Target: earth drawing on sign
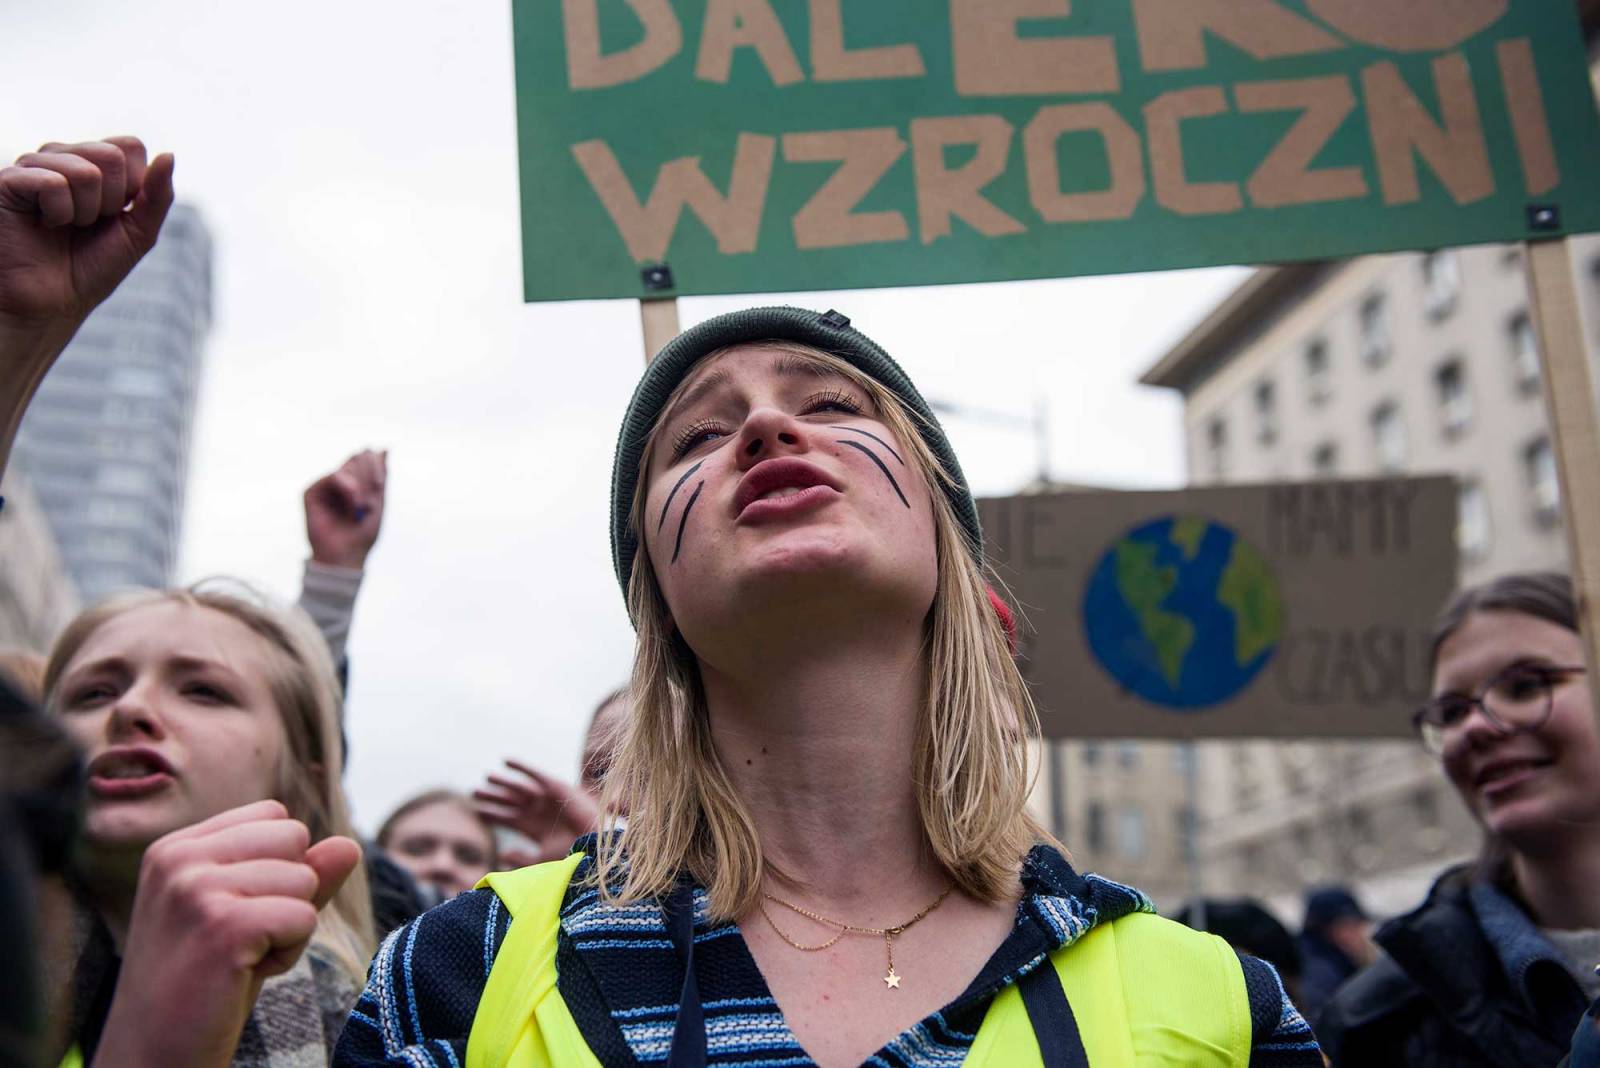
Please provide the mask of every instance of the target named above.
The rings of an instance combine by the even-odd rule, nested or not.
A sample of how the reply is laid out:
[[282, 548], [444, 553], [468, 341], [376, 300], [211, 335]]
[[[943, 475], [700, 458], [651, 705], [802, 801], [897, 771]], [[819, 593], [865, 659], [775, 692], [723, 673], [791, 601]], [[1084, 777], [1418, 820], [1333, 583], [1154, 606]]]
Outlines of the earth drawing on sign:
[[1226, 701], [1247, 687], [1271, 658], [1282, 634], [1284, 608], [1278, 585], [1263, 554], [1226, 527], [1201, 516], [1165, 516], [1135, 527], [1107, 549], [1089, 579], [1083, 605], [1084, 631], [1096, 660], [1123, 688], [1152, 703], [1181, 711], [1199, 711]]

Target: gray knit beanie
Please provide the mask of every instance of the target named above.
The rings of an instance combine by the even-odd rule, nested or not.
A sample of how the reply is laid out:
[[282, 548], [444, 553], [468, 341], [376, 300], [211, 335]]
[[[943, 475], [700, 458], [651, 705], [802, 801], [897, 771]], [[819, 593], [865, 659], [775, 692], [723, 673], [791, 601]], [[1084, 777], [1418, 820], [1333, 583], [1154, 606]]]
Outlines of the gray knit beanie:
[[774, 306], [748, 309], [717, 316], [687, 330], [668, 343], [647, 367], [626, 410], [615, 454], [611, 498], [611, 541], [614, 566], [625, 600], [638, 542], [628, 520], [645, 444], [670, 394], [698, 361], [713, 352], [737, 344], [781, 339], [801, 343], [841, 358], [895, 394], [914, 414], [922, 437], [952, 482], [946, 494], [968, 537], [968, 549], [981, 564], [982, 538], [975, 504], [954, 452], [927, 403], [895, 361], [871, 340], [851, 326], [849, 318], [833, 310], [822, 313], [791, 307]]

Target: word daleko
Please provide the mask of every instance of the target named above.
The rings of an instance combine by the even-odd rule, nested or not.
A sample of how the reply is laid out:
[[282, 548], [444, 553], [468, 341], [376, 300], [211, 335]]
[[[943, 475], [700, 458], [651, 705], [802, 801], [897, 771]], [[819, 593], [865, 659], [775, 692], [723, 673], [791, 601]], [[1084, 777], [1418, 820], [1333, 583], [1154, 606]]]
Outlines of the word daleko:
[[[617, 264], [618, 279], [647, 263], [669, 263], [679, 293], [703, 291], [733, 265], [741, 289], [780, 288], [815, 270], [859, 274], [827, 283], [876, 285], [1052, 275], [1329, 255], [1355, 243], [1438, 244], [1528, 236], [1530, 204], [1545, 204], [1538, 226], [1573, 229], [1600, 224], [1573, 179], [1595, 169], [1592, 107], [1576, 25], [1564, 5], [1511, 5], [1508, 0], [1423, 0], [1403, 5], [1353, 0], [949, 0], [946, 19], [929, 20], [925, 3], [760, 0], [564, 0], [559, 15], [518, 7], [525, 221], [560, 243], [585, 226], [579, 265]], [[973, 256], [929, 265], [921, 249], [942, 244]], [[572, 284], [571, 262], [540, 272]]]

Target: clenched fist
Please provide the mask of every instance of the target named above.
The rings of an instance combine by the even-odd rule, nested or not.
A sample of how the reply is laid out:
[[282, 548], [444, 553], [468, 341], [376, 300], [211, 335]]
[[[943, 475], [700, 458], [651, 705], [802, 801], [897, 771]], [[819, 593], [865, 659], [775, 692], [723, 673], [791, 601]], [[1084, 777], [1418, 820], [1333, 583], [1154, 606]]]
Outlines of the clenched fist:
[[0, 471], [26, 405], [47, 371], [90, 312], [109, 295], [154, 244], [173, 199], [173, 156], [165, 153], [148, 162], [144, 145], [135, 137], [114, 137], [72, 145], [51, 143], [0, 170]]
[[361, 859], [357, 843], [338, 836], [311, 844], [308, 829], [275, 800], [243, 805], [157, 839], [144, 853], [117, 986], [96, 1060], [96, 1064], [227, 1066], [264, 980], [291, 969], [315, 931], [318, 913]]

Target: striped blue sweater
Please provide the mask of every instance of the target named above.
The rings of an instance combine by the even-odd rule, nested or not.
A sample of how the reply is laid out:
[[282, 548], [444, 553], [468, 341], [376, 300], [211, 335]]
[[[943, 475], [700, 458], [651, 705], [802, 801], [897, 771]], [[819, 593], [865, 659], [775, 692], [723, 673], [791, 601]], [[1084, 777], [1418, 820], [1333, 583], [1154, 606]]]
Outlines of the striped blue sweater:
[[[479, 890], [442, 905], [388, 936], [371, 965], [369, 982], [340, 1040], [334, 1063], [341, 1068], [388, 1066], [461, 1068], [475, 1009], [511, 919], [490, 890]], [[665, 1062], [671, 1042], [682, 973], [657, 905], [601, 905], [595, 891], [579, 886], [590, 861], [583, 861], [562, 906], [557, 965], [559, 991], [591, 1048], [605, 1065], [646, 1065]], [[866, 1062], [876, 1068], [955, 1068], [964, 1060], [993, 996], [1093, 927], [1136, 911], [1154, 911], [1143, 893], [1096, 876], [1076, 874], [1057, 851], [1040, 845], [1025, 860], [1016, 926], [960, 997], [891, 1040]], [[734, 923], [712, 923], [704, 890], [696, 890], [695, 952], [707, 1034], [708, 1065], [744, 1068], [787, 1068], [813, 1064], [792, 1033]], [[1308, 1026], [1287, 998], [1270, 964], [1242, 957], [1254, 1028], [1253, 1067], [1320, 1068], [1322, 1060]]]

